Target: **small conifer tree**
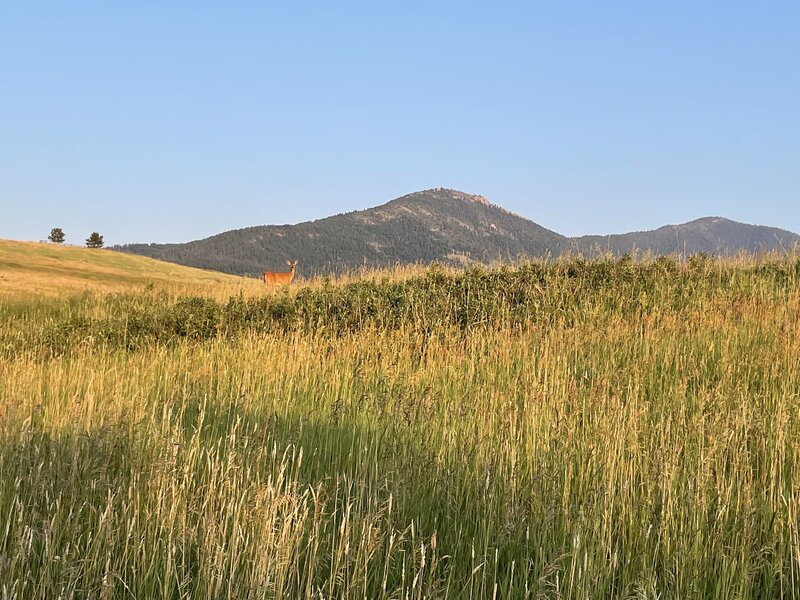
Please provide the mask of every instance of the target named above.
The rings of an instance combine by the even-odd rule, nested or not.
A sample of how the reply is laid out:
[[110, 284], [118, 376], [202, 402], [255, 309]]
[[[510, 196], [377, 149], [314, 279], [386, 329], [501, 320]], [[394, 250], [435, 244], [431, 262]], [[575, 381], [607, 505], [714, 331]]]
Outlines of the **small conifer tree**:
[[91, 248], [100, 248], [104, 245], [103, 236], [97, 232], [93, 232], [86, 240], [86, 247]]
[[48, 235], [48, 240], [53, 243], [60, 244], [65, 241], [65, 234], [61, 228], [52, 228], [49, 237]]

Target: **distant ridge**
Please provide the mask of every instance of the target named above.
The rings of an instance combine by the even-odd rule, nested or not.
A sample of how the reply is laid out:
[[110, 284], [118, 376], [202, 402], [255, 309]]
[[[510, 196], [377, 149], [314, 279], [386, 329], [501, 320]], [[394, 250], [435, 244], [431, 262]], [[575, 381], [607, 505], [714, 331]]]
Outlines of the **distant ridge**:
[[782, 229], [744, 224], [717, 217], [709, 217], [678, 225], [668, 225], [655, 230], [606, 236], [565, 237], [492, 203], [486, 197], [444, 188], [435, 188], [405, 195], [376, 207], [292, 225], [264, 225], [229, 231], [204, 239], [181, 244], [129, 244], [115, 249], [185, 265], [235, 274], [257, 276], [264, 270], [277, 271], [283, 268], [287, 259], [299, 259], [298, 271], [305, 276], [342, 272], [363, 265], [378, 267], [396, 264], [441, 262], [458, 265], [514, 260], [520, 257], [556, 256], [566, 252], [589, 254], [606, 251], [620, 254], [634, 250], [659, 254], [688, 253], [730, 254], [741, 251], [754, 252], [787, 249], [800, 242], [800, 236]]
[[572, 245], [584, 252], [598, 249], [610, 251], [615, 254], [630, 252], [634, 249], [651, 252], [658, 255], [707, 253], [714, 255], [730, 255], [743, 251], [753, 253], [775, 250], [791, 250], [795, 244], [800, 243], [800, 235], [778, 228], [745, 224], [720, 217], [705, 217], [681, 224], [664, 226], [654, 230], [605, 236], [584, 236], [572, 239]]

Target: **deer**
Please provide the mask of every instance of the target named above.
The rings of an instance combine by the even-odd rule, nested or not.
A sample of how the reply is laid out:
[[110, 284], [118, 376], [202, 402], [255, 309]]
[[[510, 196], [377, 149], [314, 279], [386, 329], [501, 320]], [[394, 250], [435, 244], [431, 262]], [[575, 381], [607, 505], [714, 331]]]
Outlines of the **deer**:
[[290, 285], [295, 275], [295, 269], [298, 262], [297, 260], [291, 261], [287, 259], [287, 265], [289, 265], [289, 272], [263, 272], [262, 278], [265, 284], [283, 284]]

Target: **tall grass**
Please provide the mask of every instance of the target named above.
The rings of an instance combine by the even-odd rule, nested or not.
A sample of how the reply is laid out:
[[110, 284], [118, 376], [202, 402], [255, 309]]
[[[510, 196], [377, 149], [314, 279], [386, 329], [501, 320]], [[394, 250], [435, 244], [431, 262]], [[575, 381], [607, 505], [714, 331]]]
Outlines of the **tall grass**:
[[400, 280], [376, 279], [279, 292], [264, 299], [170, 298], [148, 295], [64, 301], [3, 315], [0, 391], [0, 595], [11, 598], [470, 598], [771, 598], [800, 596], [799, 487], [794, 473], [800, 453], [800, 276], [796, 260], [720, 261], [697, 258], [686, 266], [670, 261], [579, 261], [461, 272], [437, 269]]

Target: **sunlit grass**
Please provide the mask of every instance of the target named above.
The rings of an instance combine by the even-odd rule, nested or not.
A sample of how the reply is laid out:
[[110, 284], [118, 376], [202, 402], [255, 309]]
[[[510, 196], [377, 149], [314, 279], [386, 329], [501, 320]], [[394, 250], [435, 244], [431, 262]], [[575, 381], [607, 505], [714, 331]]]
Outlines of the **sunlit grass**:
[[116, 251], [37, 243], [0, 240], [0, 304], [25, 304], [35, 298], [60, 298], [77, 295], [103, 295], [111, 293], [142, 293], [156, 289], [166, 291], [174, 295], [187, 294], [207, 294], [221, 299], [237, 293], [260, 294], [264, 292], [263, 285], [259, 280], [192, 268]]
[[[461, 273], [417, 271], [382, 284], [380, 277], [273, 292], [249, 311], [201, 302], [185, 305], [225, 316], [207, 330], [152, 328], [134, 350], [121, 335], [98, 336], [109, 323], [121, 325], [143, 305], [194, 322], [178, 300], [159, 294], [52, 301], [31, 312], [8, 313], [0, 326], [5, 358], [0, 367], [0, 589], [10, 598], [777, 598], [798, 596], [800, 490], [794, 473], [800, 457], [800, 272], [794, 259], [691, 262], [570, 261], [528, 268]], [[90, 324], [74, 330], [54, 355], [41, 320], [73, 327], [78, 317]], [[94, 342], [71, 337], [75, 331], [95, 335]]]

